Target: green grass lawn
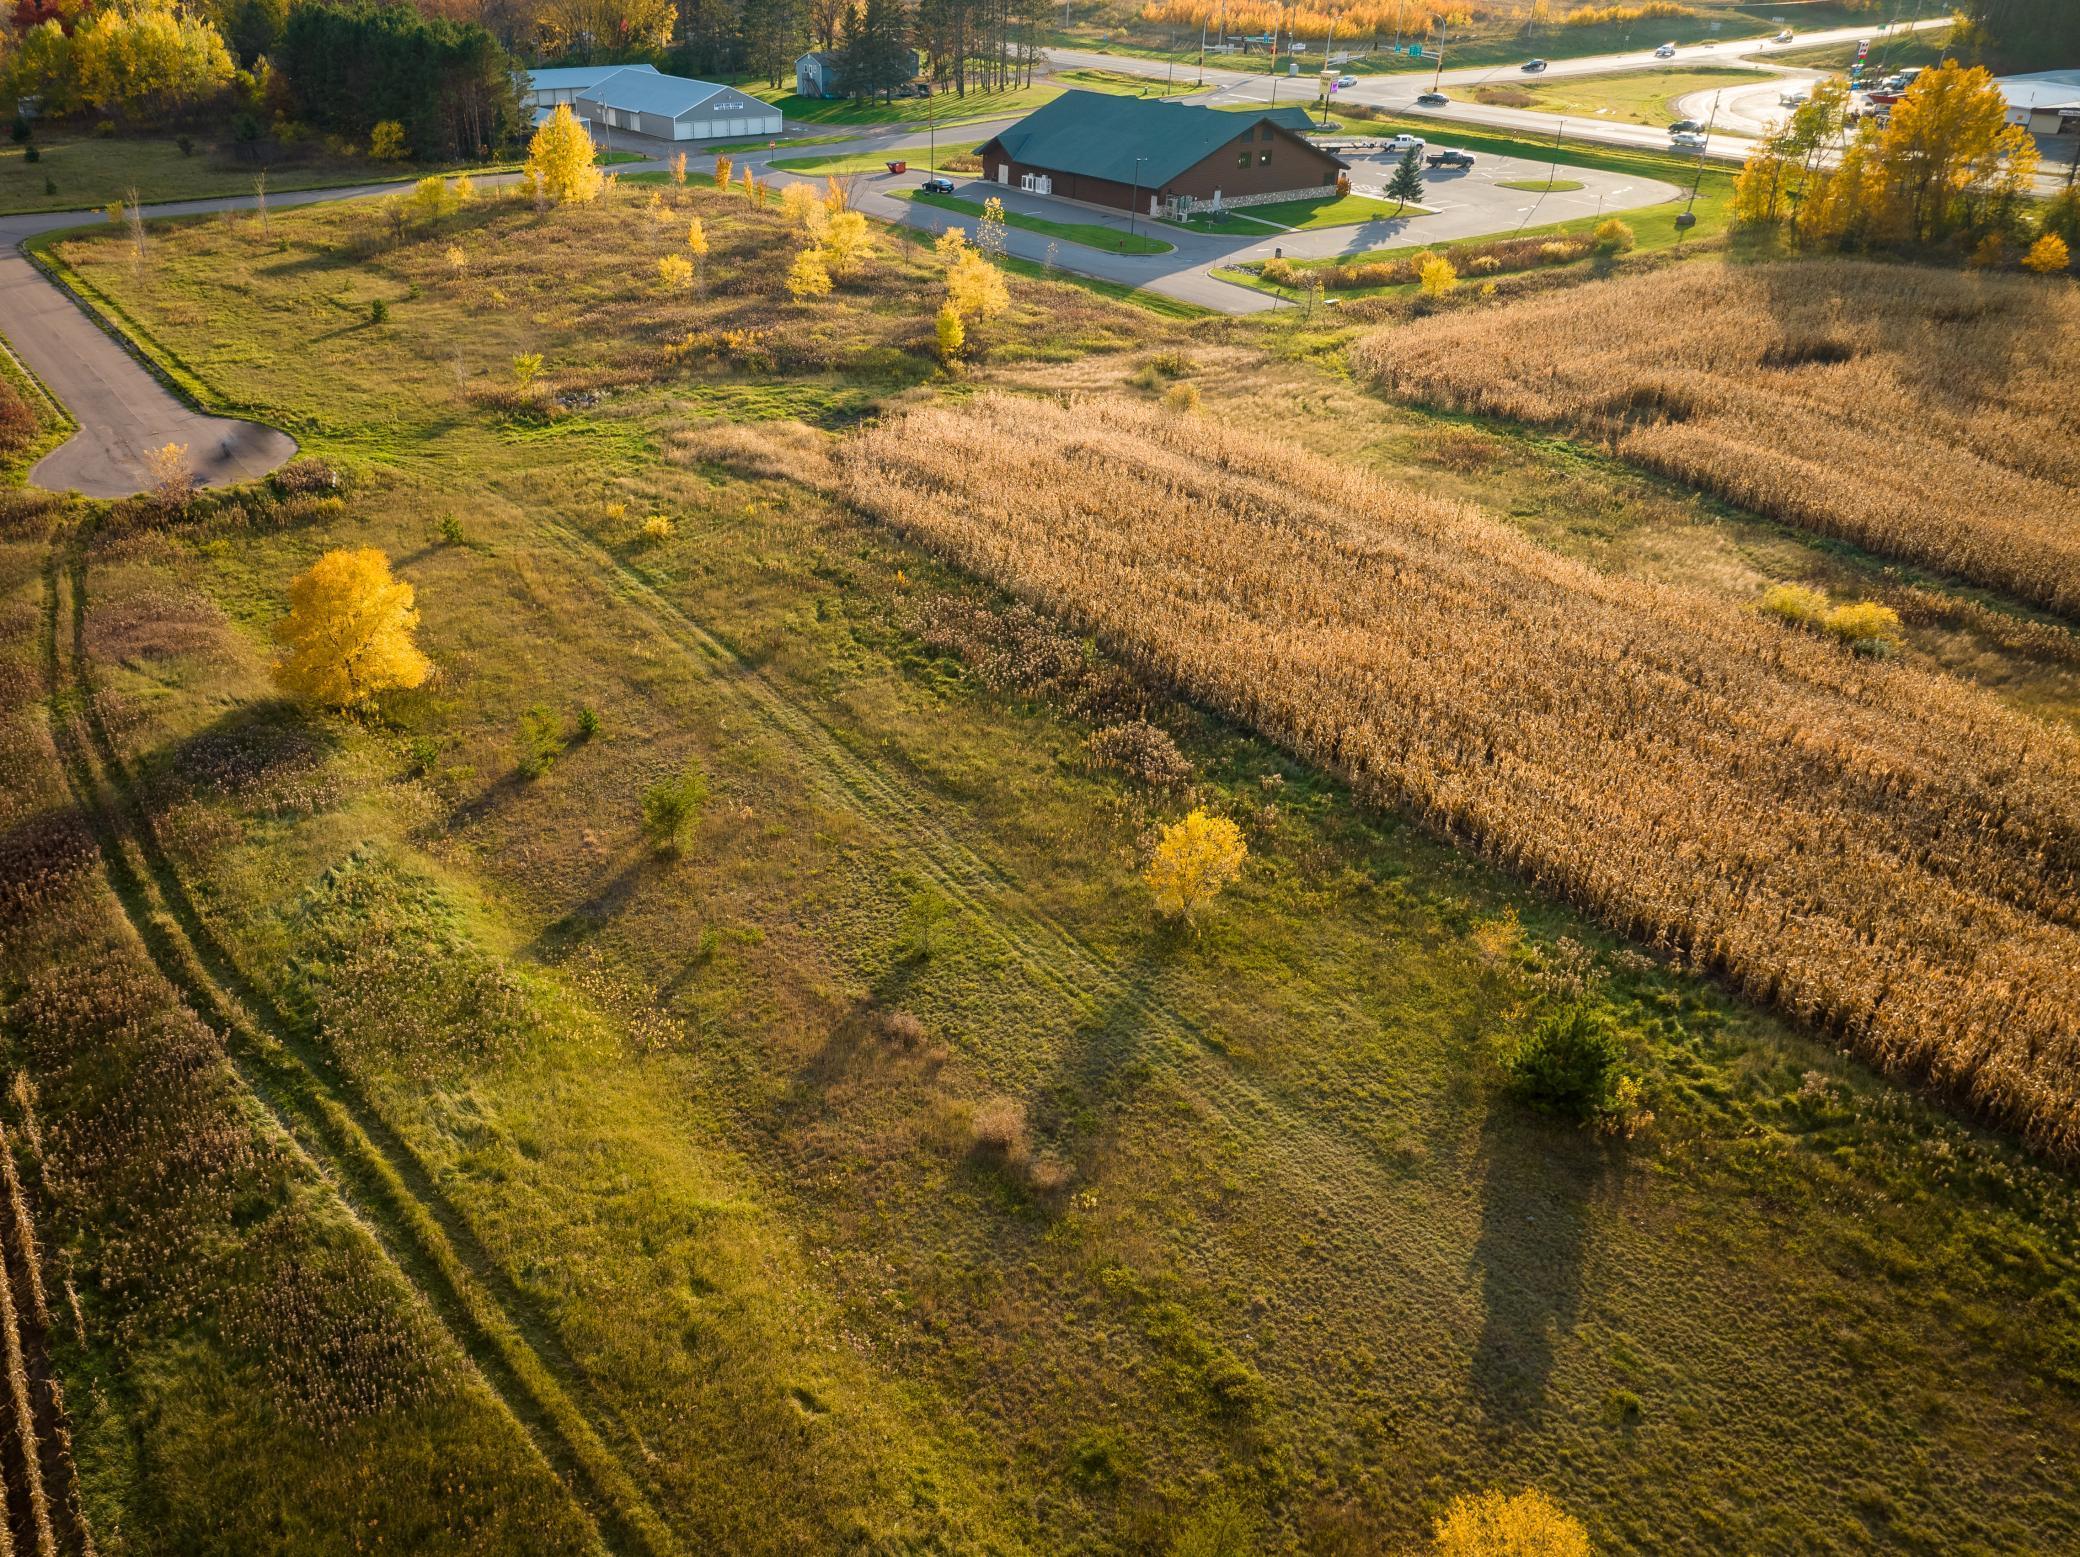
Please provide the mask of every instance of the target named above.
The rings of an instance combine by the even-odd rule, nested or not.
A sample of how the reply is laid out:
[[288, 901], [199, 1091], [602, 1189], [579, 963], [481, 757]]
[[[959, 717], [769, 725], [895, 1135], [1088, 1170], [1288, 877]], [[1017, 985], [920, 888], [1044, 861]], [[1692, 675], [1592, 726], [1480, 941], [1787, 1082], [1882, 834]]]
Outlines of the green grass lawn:
[[1032, 86], [991, 93], [971, 89], [964, 98], [943, 91], [928, 99], [897, 99], [890, 102], [803, 98], [786, 88], [769, 88], [762, 83], [742, 85], [740, 89], [780, 107], [785, 123], [868, 126], [912, 124], [921, 129], [928, 120], [944, 125], [1023, 114], [1055, 98], [1062, 88], [1039, 81]]
[[1244, 208], [1246, 214], [1290, 229], [1303, 230], [1360, 224], [1373, 221], [1428, 213], [1421, 205], [1351, 194], [1282, 202]]
[[1544, 193], [1549, 192], [1574, 192], [1585, 187], [1582, 181], [1562, 178], [1551, 178], [1544, 180], [1533, 179], [1497, 181], [1496, 187], [1519, 191]]
[[1474, 99], [1485, 104], [1528, 108], [1570, 117], [1663, 126], [1682, 116], [1676, 106], [1679, 99], [1692, 93], [1772, 79], [1768, 72], [1735, 68], [1695, 67], [1672, 70], [1636, 71], [1484, 85], [1473, 89]]
[[[40, 155], [38, 162], [27, 161], [25, 147], [0, 139], [0, 213], [97, 209], [136, 191], [144, 203], [251, 194], [260, 168], [221, 157], [214, 148], [198, 140], [186, 156], [172, 138], [68, 136], [44, 130], [33, 143]], [[510, 169], [512, 162], [435, 167], [315, 154], [306, 159], [267, 168], [267, 188], [275, 192], [392, 180], [412, 180], [434, 172], [489, 172]]]
[[[1058, 221], [1007, 208], [1005, 215], [1005, 225], [1088, 247], [1110, 252], [1147, 255], [1171, 252], [1176, 246], [1139, 230], [1130, 237], [1124, 226], [1116, 228], [1103, 223]], [[956, 196], [898, 191], [900, 198], [977, 218], [983, 211], [982, 203]]]
[[1120, 71], [1076, 68], [1057, 72], [1049, 79], [1063, 86], [1126, 95], [1153, 97], [1190, 94], [1201, 90], [1201, 84], [1190, 71], [1180, 71], [1175, 79]]

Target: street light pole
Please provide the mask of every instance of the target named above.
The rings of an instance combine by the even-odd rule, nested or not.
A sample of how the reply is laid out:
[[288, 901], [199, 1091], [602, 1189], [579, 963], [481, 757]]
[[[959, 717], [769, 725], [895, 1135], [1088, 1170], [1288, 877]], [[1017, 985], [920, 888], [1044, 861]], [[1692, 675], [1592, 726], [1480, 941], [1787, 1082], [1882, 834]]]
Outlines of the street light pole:
[[1130, 243], [1135, 236], [1138, 213], [1139, 168], [1146, 161], [1146, 157], [1136, 157], [1134, 161], [1133, 182], [1133, 190], [1130, 200], [1130, 216], [1129, 237]]

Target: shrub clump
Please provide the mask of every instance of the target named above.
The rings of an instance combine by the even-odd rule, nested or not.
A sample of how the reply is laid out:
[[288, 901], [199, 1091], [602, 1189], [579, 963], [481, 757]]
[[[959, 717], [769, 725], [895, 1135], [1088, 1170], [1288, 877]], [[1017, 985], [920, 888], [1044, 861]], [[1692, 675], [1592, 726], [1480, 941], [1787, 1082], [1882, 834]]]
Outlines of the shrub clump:
[[1904, 642], [1899, 612], [1878, 602], [1866, 601], [1834, 605], [1823, 591], [1793, 584], [1780, 584], [1767, 590], [1756, 608], [1763, 614], [1792, 625], [1825, 633], [1860, 654], [1879, 658], [1895, 651]]
[[301, 457], [287, 463], [273, 473], [269, 481], [278, 494], [285, 496], [321, 495], [338, 491], [343, 483], [340, 471], [327, 461], [312, 457]]
[[1092, 760], [1101, 766], [1122, 772], [1141, 783], [1160, 788], [1174, 787], [1190, 781], [1193, 769], [1168, 732], [1142, 718], [1097, 729], [1087, 741]]
[[1503, 1070], [1510, 1091], [1531, 1106], [1575, 1120], [1590, 1120], [1614, 1111], [1619, 1102], [1625, 1049], [1609, 1017], [1584, 1004], [1575, 1001], [1541, 1016], [1503, 1056]]
[[1620, 219], [1612, 218], [1601, 222], [1594, 230], [1594, 248], [1599, 254], [1612, 255], [1629, 251], [1636, 246], [1636, 237], [1632, 229]]
[[675, 857], [683, 851], [697, 826], [708, 795], [707, 779], [698, 764], [690, 765], [681, 773], [653, 784], [645, 792], [642, 803], [643, 831], [658, 854]]

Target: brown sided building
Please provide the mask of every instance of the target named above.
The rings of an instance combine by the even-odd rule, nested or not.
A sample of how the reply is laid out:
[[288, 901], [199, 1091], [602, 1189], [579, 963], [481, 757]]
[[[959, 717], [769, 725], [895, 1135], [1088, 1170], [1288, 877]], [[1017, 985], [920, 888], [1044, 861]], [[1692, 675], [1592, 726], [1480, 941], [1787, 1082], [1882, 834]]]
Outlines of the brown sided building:
[[1168, 214], [1215, 205], [1260, 204], [1332, 192], [1347, 164], [1297, 134], [1311, 124], [1305, 110], [1296, 106], [1249, 113], [1072, 89], [986, 142], [980, 150], [984, 177], [1016, 189], [1148, 214]]

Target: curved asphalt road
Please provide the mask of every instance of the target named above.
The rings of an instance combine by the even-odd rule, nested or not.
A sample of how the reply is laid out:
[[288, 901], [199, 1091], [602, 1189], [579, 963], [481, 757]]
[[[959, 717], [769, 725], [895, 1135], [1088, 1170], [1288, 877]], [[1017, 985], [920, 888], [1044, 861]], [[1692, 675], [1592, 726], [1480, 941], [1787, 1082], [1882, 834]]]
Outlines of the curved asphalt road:
[[[93, 219], [78, 212], [0, 217], [0, 322], [16, 354], [73, 416], [79, 431], [31, 468], [29, 481], [50, 490], [74, 489], [93, 497], [123, 497], [151, 486], [150, 454], [170, 444], [186, 445], [191, 473], [206, 486], [247, 480], [273, 470], [296, 453], [296, 443], [285, 433], [259, 424], [203, 415], [181, 401], [61, 290], [36, 269], [17, 247], [26, 237]], [[172, 214], [170, 208], [153, 207], [150, 214]]]

